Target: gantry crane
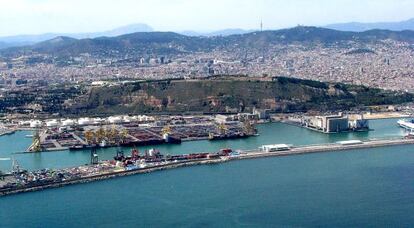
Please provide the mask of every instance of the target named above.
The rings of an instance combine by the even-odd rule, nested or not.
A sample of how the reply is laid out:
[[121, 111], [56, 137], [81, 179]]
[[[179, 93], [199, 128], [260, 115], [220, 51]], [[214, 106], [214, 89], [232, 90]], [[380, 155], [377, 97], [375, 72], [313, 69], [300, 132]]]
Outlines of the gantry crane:
[[219, 131], [219, 134], [222, 135], [226, 134], [226, 133], [228, 129], [226, 125], [222, 123], [217, 126]]
[[33, 137], [32, 150], [32, 151], [36, 152], [40, 152], [42, 150], [41, 145], [41, 143], [40, 134], [38, 130], [37, 129]]
[[84, 135], [86, 140], [89, 145], [95, 144], [96, 142], [96, 137], [94, 132], [90, 130], [89, 130], [85, 132]]
[[119, 142], [120, 142], [124, 143], [127, 138], [128, 134], [129, 134], [127, 129], [123, 129], [120, 134], [120, 138]]
[[246, 134], [249, 135], [253, 135], [257, 134], [257, 130], [255, 126], [255, 122], [252, 123], [252, 122], [248, 120], [244, 120], [246, 121], [243, 121], [243, 128]]
[[168, 125], [166, 126], [164, 126], [161, 132], [162, 132], [163, 135], [167, 134], [171, 134], [172, 131], [170, 126]]

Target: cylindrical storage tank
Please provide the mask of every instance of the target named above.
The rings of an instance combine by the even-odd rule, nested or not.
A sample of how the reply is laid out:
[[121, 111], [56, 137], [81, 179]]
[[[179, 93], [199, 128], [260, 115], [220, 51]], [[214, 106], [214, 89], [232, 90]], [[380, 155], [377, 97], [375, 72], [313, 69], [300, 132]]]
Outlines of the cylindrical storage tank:
[[73, 126], [75, 123], [75, 121], [70, 119], [67, 119], [62, 121], [62, 126]]
[[78, 119], [78, 124], [81, 125], [88, 125], [92, 123], [90, 119], [88, 118], [82, 118]]
[[129, 116], [123, 116], [122, 121], [126, 123], [128, 123], [134, 120], [133, 119], [133, 118]]
[[101, 118], [94, 118], [93, 121], [94, 124], [100, 124], [104, 122], [105, 120]]
[[40, 128], [42, 126], [42, 122], [38, 120], [34, 120], [30, 121], [30, 127], [33, 128]]
[[112, 124], [121, 123], [123, 122], [123, 119], [121, 117], [117, 116], [113, 116], [108, 118], [108, 122]]
[[46, 122], [46, 126], [50, 128], [57, 127], [59, 124], [57, 120], [51, 120]]

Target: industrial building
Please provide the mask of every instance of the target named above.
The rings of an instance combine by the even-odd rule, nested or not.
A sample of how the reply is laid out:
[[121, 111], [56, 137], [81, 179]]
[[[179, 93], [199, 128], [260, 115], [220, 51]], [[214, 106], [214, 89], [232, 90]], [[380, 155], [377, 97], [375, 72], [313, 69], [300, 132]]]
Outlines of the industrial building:
[[334, 133], [350, 131], [360, 131], [369, 130], [369, 124], [368, 120], [364, 119], [362, 115], [357, 118], [352, 120], [345, 116], [341, 112], [337, 115], [319, 116], [313, 116], [311, 117], [307, 116], [302, 118], [302, 125], [308, 128], [326, 133]]
[[276, 144], [272, 145], [264, 145], [259, 148], [261, 151], [268, 152], [269, 152], [286, 151], [291, 149], [291, 146], [286, 144]]

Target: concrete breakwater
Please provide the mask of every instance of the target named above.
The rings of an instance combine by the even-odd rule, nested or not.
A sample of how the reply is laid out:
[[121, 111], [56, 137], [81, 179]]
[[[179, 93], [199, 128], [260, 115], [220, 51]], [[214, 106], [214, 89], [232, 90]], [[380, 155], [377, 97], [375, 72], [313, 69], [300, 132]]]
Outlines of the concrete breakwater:
[[296, 155], [312, 153], [332, 152], [339, 151], [346, 151], [356, 149], [374, 148], [404, 145], [414, 145], [414, 139], [393, 139], [391, 140], [382, 140], [366, 141], [359, 144], [348, 145], [334, 144], [327, 144], [315, 145], [299, 147], [294, 147], [289, 150], [284, 151], [272, 152], [271, 153], [258, 150], [243, 151], [241, 155], [236, 157], [232, 157], [231, 160], [239, 159], [248, 159], [268, 157]]
[[14, 129], [0, 129], [0, 136], [8, 135], [13, 134], [17, 131]]
[[250, 159], [270, 157], [295, 155], [311, 153], [315, 153], [339, 151], [343, 151], [357, 149], [382, 147], [414, 144], [414, 139], [395, 139], [391, 140], [379, 140], [362, 142], [359, 144], [346, 145], [340, 144], [327, 144], [298, 147], [293, 147], [286, 151], [266, 152], [258, 150], [246, 151], [240, 151], [240, 154], [218, 157], [220, 158], [199, 159], [175, 162], [132, 170], [125, 170], [103, 173], [96, 175], [87, 176], [65, 181], [51, 183], [35, 186], [24, 186], [0, 191], [0, 196], [5, 195], [27, 192], [43, 190], [43, 189], [60, 187], [68, 185], [76, 184], [108, 179], [118, 177], [153, 172], [168, 169], [178, 168], [187, 166], [191, 166], [209, 164], [215, 164], [235, 160]]
[[37, 186], [25, 187], [18, 188], [2, 191], [0, 191], [0, 196], [3, 196], [20, 193], [38, 191], [53, 188], [63, 187], [64, 186], [91, 182], [96, 181], [110, 179], [118, 177], [134, 175], [139, 174], [149, 173], [162, 170], [178, 168], [182, 167], [199, 165], [214, 164], [220, 163], [228, 161], [227, 159], [222, 159], [207, 159], [192, 161], [187, 161], [149, 167], [133, 170], [115, 172], [105, 173], [97, 175], [82, 177], [74, 180], [70, 180], [59, 182], [46, 184]]

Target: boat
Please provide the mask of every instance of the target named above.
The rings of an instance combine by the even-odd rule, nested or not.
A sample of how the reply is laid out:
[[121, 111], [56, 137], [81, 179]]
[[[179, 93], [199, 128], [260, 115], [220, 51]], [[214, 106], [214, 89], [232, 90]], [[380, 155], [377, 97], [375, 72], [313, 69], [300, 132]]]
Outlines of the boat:
[[166, 133], [164, 134], [163, 135], [163, 139], [164, 139], [166, 143], [175, 144], [181, 144], [182, 141], [181, 138], [171, 136], [170, 134]]
[[414, 129], [411, 129], [408, 133], [408, 134], [403, 137], [406, 139], [414, 139]]
[[242, 133], [223, 134], [216, 134], [210, 133], [208, 139], [211, 140], [219, 140], [234, 139], [245, 138], [249, 137], [249, 135]]
[[91, 145], [75, 144], [77, 145], [73, 145], [69, 147], [69, 150], [83, 150], [96, 148], [99, 146], [95, 145]]
[[413, 130], [414, 128], [414, 120], [408, 120], [400, 119], [402, 120], [398, 120], [397, 123], [399, 126], [405, 129], [409, 130]]
[[80, 150], [84, 149], [84, 145], [72, 145], [74, 146], [70, 146], [69, 149], [70, 150]]
[[111, 144], [110, 146], [106, 140], [102, 140], [99, 144], [99, 147], [102, 148], [107, 148], [111, 146]]

